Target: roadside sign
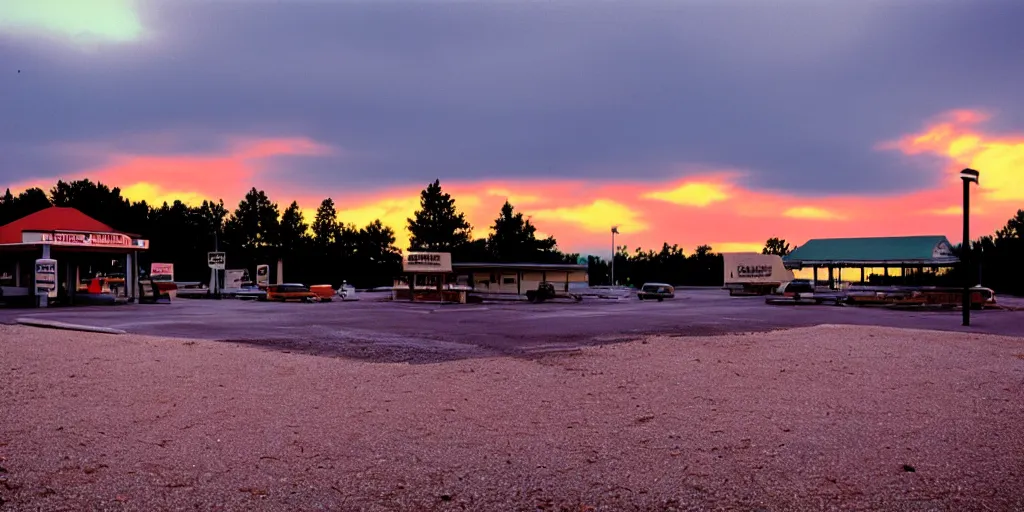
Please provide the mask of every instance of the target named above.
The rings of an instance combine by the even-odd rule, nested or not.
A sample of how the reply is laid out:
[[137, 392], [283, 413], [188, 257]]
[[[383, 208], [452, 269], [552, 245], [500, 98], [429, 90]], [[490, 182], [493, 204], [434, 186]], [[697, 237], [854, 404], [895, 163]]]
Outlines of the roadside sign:
[[170, 263], [151, 263], [150, 278], [157, 281], [167, 281], [171, 282], [174, 281], [174, 265]]
[[256, 271], [257, 275], [256, 280], [256, 284], [259, 286], [264, 287], [269, 285], [269, 265], [261, 264], [256, 267]]
[[57, 294], [57, 261], [52, 259], [37, 259], [35, 263], [35, 287], [36, 295], [45, 295], [53, 299]]
[[409, 252], [404, 255], [403, 260], [403, 272], [418, 273], [448, 273], [452, 272], [452, 262], [451, 253], [429, 252]]
[[208, 252], [208, 264], [209, 268], [216, 270], [225, 270], [226, 256], [224, 252]]

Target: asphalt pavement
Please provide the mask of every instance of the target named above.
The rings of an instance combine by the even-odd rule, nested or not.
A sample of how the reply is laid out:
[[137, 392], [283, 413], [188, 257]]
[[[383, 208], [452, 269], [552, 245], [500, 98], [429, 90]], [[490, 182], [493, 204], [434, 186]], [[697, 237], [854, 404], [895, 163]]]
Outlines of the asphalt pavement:
[[453, 304], [400, 303], [383, 300], [384, 296], [368, 294], [358, 301], [311, 304], [301, 303], [271, 303], [236, 300], [177, 299], [171, 304], [82, 307], [41, 310], [0, 310], [0, 323], [12, 323], [20, 317], [116, 329], [139, 334], [242, 342], [278, 349], [356, 356], [371, 359], [412, 360], [416, 352], [434, 354], [428, 360], [507, 354], [512, 355], [574, 349], [581, 346], [626, 341], [653, 334], [684, 336], [752, 332], [825, 324], [870, 325], [1024, 336], [1024, 311], [972, 311], [972, 326], [962, 328], [960, 311], [896, 310], [875, 307], [767, 305], [762, 297], [730, 297], [720, 289], [695, 290], [681, 290], [675, 299], [658, 302], [643, 302], [636, 300], [586, 300], [582, 302]]

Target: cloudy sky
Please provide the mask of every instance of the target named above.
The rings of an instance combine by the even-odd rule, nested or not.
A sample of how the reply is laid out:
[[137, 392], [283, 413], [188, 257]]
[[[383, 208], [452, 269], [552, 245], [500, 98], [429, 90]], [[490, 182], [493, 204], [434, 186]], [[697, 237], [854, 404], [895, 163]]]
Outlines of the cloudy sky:
[[364, 224], [376, 217], [397, 228], [404, 248], [404, 221], [418, 205], [418, 190], [438, 177], [482, 237], [506, 198], [569, 251], [608, 253], [610, 225], [619, 224], [622, 244], [657, 248], [666, 240], [687, 249], [706, 242], [721, 251], [757, 248], [774, 235], [798, 244], [815, 237], [944, 234], [959, 241], [959, 169], [969, 165], [983, 172], [973, 212], [975, 236], [992, 232], [1024, 205], [1024, 48], [1024, 3], [1017, 0], [778, 0], [574, 1], [495, 0], [0, 0], [0, 184], [16, 190], [84, 177], [119, 186], [132, 200], [219, 199], [233, 206], [251, 186], [262, 188], [279, 204], [297, 200], [310, 216], [324, 196], [336, 199], [343, 221]]

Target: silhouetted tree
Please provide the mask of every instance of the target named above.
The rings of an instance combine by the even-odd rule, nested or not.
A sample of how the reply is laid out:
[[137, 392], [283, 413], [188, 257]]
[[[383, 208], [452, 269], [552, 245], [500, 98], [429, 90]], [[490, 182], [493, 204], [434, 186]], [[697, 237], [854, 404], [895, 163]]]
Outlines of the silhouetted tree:
[[353, 254], [358, 273], [354, 275], [350, 281], [353, 285], [358, 286], [372, 287], [390, 285], [393, 278], [401, 272], [401, 254], [395, 245], [395, 235], [392, 229], [383, 225], [379, 220], [375, 220], [352, 235], [355, 240]]
[[762, 250], [762, 254], [767, 255], [773, 255], [784, 256], [788, 255], [791, 251], [789, 244], [783, 239], [774, 237], [767, 240], [765, 246]]
[[[280, 216], [277, 204], [270, 201], [265, 192], [252, 188], [247, 194], [225, 224], [224, 233], [228, 248], [232, 252], [228, 255], [229, 265], [237, 267], [240, 263], [243, 268], [252, 268], [261, 263], [270, 264], [273, 270], [277, 258], [280, 254]], [[236, 262], [231, 264], [232, 258]]]
[[520, 213], [515, 213], [512, 205], [507, 200], [502, 207], [500, 215], [495, 220], [492, 231], [487, 240], [487, 248], [495, 260], [501, 262], [548, 262], [554, 259], [561, 260], [561, 255], [555, 252], [556, 240], [552, 237], [541, 239], [536, 239], [536, 228]]
[[309, 225], [304, 221], [304, 217], [297, 203], [293, 201], [285, 210], [281, 216], [280, 226], [281, 234], [280, 233], [282, 256], [294, 256], [297, 252], [302, 251], [309, 237], [308, 233]]
[[49, 199], [44, 191], [38, 188], [31, 188], [21, 192], [18, 196], [14, 196], [8, 191], [4, 196], [3, 201], [0, 205], [0, 226], [52, 206]]
[[335, 205], [332, 198], [326, 198], [321, 203], [316, 212], [312, 226], [313, 236], [313, 240], [319, 250], [324, 251], [336, 241], [340, 233]]
[[410, 236], [410, 251], [427, 251], [450, 252], [470, 241], [471, 226], [465, 219], [464, 214], [458, 211], [455, 205], [455, 200], [448, 194], [442, 191], [439, 180], [435, 180], [421, 192], [420, 209], [416, 211], [413, 218], [407, 219]]

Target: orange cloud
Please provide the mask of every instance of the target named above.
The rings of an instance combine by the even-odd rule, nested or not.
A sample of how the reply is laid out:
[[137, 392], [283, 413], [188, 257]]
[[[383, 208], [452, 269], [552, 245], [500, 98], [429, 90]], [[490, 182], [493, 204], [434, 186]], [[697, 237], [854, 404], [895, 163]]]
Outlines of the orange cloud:
[[675, 188], [664, 191], [654, 191], [646, 193], [642, 197], [648, 199], [654, 199], [684, 206], [706, 207], [710, 204], [728, 199], [730, 195], [727, 186], [721, 183], [707, 182], [694, 182], [685, 183]]
[[512, 204], [512, 205], [517, 207], [527, 205], [534, 204], [540, 201], [539, 197], [535, 195], [525, 194], [520, 194], [512, 191], [506, 188], [500, 188], [496, 187], [487, 189], [486, 194], [489, 196], [499, 197], [503, 198]]
[[843, 220], [847, 218], [842, 215], [821, 207], [809, 206], [798, 206], [786, 209], [783, 213], [784, 216], [793, 218], [802, 219], [827, 220]]
[[971, 167], [983, 173], [978, 186], [987, 199], [994, 201], [1019, 201], [1024, 199], [1024, 135], [996, 137], [981, 132], [976, 126], [990, 117], [986, 113], [961, 110], [946, 114], [925, 128], [922, 132], [908, 135], [896, 141], [882, 144], [882, 148], [899, 150], [908, 155], [931, 154], [947, 157], [951, 164], [947, 171], [951, 182], [956, 180], [952, 177], [963, 167]]
[[567, 224], [592, 233], [608, 233], [612, 226], [618, 226], [620, 231], [636, 233], [645, 231], [649, 228], [647, 223], [643, 221], [638, 213], [625, 204], [613, 200], [600, 198], [590, 203], [569, 207], [561, 207], [535, 211], [534, 216], [539, 221], [554, 223]]

